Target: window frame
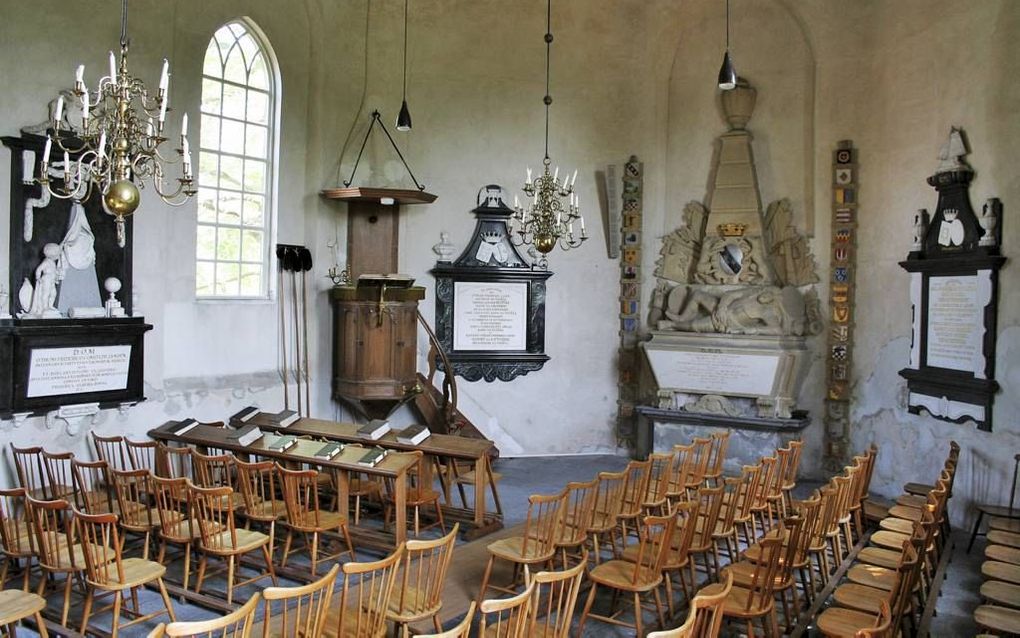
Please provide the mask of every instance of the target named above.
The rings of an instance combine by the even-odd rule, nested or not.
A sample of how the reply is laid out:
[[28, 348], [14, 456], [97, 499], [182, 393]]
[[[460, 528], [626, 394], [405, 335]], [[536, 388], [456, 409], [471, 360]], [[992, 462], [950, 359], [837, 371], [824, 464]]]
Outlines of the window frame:
[[[244, 231], [242, 203], [242, 220], [239, 227], [219, 222], [218, 202], [216, 222], [199, 222], [196, 209], [193, 264], [195, 274], [192, 292], [197, 303], [274, 303], [278, 292], [272, 274], [276, 267], [275, 247], [279, 214], [278, 199], [280, 140], [280, 120], [282, 97], [282, 80], [277, 57], [264, 31], [248, 16], [239, 16], [225, 21], [215, 28], [205, 41], [200, 76], [198, 131], [199, 167], [203, 151], [217, 156], [217, 184], [207, 187], [215, 191], [218, 201], [221, 191], [219, 179], [221, 174], [220, 163], [223, 157], [247, 158], [243, 150], [240, 154], [222, 151], [222, 125], [225, 120], [258, 123], [248, 119], [247, 111], [243, 120], [223, 115], [222, 96], [219, 114], [213, 115], [202, 110], [205, 79], [217, 81], [223, 86], [227, 85], [262, 90], [249, 84], [242, 85], [225, 78], [226, 60], [222, 61], [221, 77], [212, 77], [205, 73], [205, 59], [209, 46], [216, 41], [216, 33], [237, 23], [255, 41], [264, 60], [268, 82], [267, 96], [266, 139], [267, 148], [264, 157], [249, 156], [265, 161], [266, 167], [263, 220], [262, 286], [258, 295], [240, 295], [240, 281], [237, 294], [199, 294], [197, 287], [198, 267], [200, 263], [234, 263], [240, 265], [246, 263], [240, 253], [237, 260], [220, 260], [215, 253], [212, 259], [199, 259], [198, 254], [198, 230], [201, 225], [216, 228], [238, 228], [240, 232]], [[220, 126], [220, 136], [216, 150], [205, 149], [202, 144], [202, 125], [205, 114], [217, 118]], [[227, 191], [236, 194], [240, 200], [250, 193], [243, 188], [244, 172], [242, 167], [240, 191]], [[213, 290], [216, 284], [214, 265]], [[198, 188], [203, 188], [199, 175]], [[237, 250], [242, 249], [243, 239]]]

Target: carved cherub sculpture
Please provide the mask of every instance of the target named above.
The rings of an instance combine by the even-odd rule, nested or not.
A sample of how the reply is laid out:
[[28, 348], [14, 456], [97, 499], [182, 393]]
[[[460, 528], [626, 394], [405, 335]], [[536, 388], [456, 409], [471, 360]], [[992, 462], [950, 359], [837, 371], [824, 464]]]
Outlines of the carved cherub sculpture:
[[32, 318], [60, 318], [60, 313], [56, 310], [58, 269], [58, 259], [62, 253], [59, 245], [54, 243], [47, 243], [43, 249], [44, 258], [35, 271], [35, 284], [32, 289], [31, 304], [27, 313], [21, 316]]

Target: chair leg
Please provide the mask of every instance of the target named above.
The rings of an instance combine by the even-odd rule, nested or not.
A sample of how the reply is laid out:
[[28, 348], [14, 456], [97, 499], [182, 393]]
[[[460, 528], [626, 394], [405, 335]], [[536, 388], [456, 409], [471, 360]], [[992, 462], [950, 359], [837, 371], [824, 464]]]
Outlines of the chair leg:
[[636, 628], [637, 636], [643, 636], [642, 625], [642, 611], [640, 603], [640, 595], [637, 591], [633, 593], [634, 603], [635, 626]]
[[478, 599], [479, 603], [485, 599], [485, 593], [487, 589], [495, 556], [490, 555], [482, 580], [480, 593]]
[[580, 636], [584, 635], [583, 629], [588, 615], [592, 607], [598, 585], [593, 582], [591, 587], [590, 592], [579, 622], [578, 630], [576, 635]]
[[314, 579], [316, 575], [317, 560], [319, 535], [318, 532], [312, 532], [311, 535], [310, 556], [311, 564], [311, 573]]
[[207, 555], [203, 553], [200, 561], [196, 584], [195, 592], [196, 594], [201, 593], [202, 586], [205, 577], [205, 573], [207, 565]]
[[183, 579], [183, 589], [186, 591], [188, 587], [190, 575], [190, 564], [192, 548], [190, 543], [184, 545], [184, 556]]
[[293, 530], [288, 527], [288, 531], [283, 551], [283, 555], [281, 559], [281, 567], [285, 567], [288, 559], [291, 547], [292, 540], [293, 534]]
[[270, 553], [267, 545], [263, 545], [262, 548], [263, 555], [265, 560], [268, 573], [274, 586], [278, 586], [278, 580]]
[[[42, 638], [49, 638], [49, 635], [43, 619], [40, 612], [36, 612], [34, 616], [36, 623], [37, 629], [41, 637]], [[13, 631], [12, 633], [12, 638], [13, 638]]]
[[235, 556], [231, 554], [228, 558], [227, 595], [227, 604], [232, 604], [234, 584], [235, 568]]
[[664, 617], [660, 594], [658, 587], [656, 587], [653, 591], [657, 612], [659, 619], [659, 629], [665, 629], [665, 617]]
[[447, 533], [442, 511], [439, 501], [438, 498], [434, 501], [438, 520], [443, 534], [444, 535]]
[[71, 591], [73, 578], [71, 573], [66, 574], [63, 601], [63, 607], [61, 621], [61, 625], [65, 627], [67, 626], [67, 619], [69, 611]]
[[353, 547], [353, 542], [352, 542], [348, 526], [344, 524], [339, 528], [344, 537], [348, 547], [348, 552], [350, 555], [352, 561], [355, 557]]
[[168, 616], [171, 622], [176, 622], [176, 616], [169, 596], [162, 578], [158, 578], [157, 581], [161, 596], [166, 607]]
[[84, 602], [80, 633], [85, 636], [92, 608], [94, 596], [94, 590], [90, 585]]
[[114, 593], [114, 599], [113, 614], [111, 638], [117, 638], [119, 627], [119, 620], [121, 612], [121, 608], [123, 595], [119, 590]]

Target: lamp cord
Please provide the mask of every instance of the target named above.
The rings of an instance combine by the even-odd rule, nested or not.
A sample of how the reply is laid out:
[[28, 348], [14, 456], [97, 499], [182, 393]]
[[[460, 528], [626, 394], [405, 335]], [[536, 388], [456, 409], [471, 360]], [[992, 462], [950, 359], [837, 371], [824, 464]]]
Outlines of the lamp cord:
[[404, 32], [403, 61], [403, 90], [402, 99], [406, 101], [407, 53], [408, 11], [408, 4], [409, 0], [405, 0], [404, 23]]
[[122, 0], [122, 15], [121, 26], [120, 43], [122, 48], [127, 45], [127, 17], [128, 5], [127, 0]]
[[729, 0], [726, 0], [726, 50], [729, 51], [730, 39], [730, 5]]
[[545, 105], [545, 160], [549, 160], [549, 140], [550, 118], [550, 108], [552, 101], [550, 90], [551, 62], [551, 45], [553, 40], [553, 36], [551, 32], [551, 0], [547, 0], [547, 30], [545, 35], [546, 49], [546, 91], [543, 101]]

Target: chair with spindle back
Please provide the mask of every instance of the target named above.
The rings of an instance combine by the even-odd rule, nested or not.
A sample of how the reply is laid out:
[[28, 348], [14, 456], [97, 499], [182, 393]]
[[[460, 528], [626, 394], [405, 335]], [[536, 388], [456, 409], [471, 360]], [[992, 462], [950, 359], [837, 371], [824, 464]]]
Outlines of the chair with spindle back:
[[693, 448], [690, 466], [690, 471], [687, 476], [685, 483], [685, 488], [689, 498], [693, 497], [694, 493], [704, 485], [706, 475], [711, 459], [713, 440], [711, 437], [695, 437], [692, 444]]
[[560, 528], [565, 496], [565, 492], [551, 495], [533, 495], [529, 497], [529, 508], [522, 535], [498, 540], [488, 544], [487, 548], [489, 559], [483, 577], [478, 600], [484, 600], [487, 589], [492, 588], [506, 593], [515, 594], [516, 577], [508, 587], [493, 586], [489, 581], [494, 562], [498, 559], [512, 563], [515, 568], [515, 577], [519, 567], [544, 564], [552, 560], [556, 552], [556, 539]]
[[229, 487], [231, 491], [224, 497], [230, 499], [232, 508], [239, 513], [244, 508], [244, 501], [243, 496], [237, 488], [235, 462], [235, 457], [231, 454], [203, 454], [193, 449], [191, 455], [193, 466], [193, 481], [196, 486], [208, 488], [219, 487]]
[[448, 535], [434, 540], [408, 540], [405, 544], [405, 549], [395, 589], [391, 597], [386, 617], [396, 624], [405, 638], [409, 635], [409, 623], [431, 617], [436, 631], [442, 631], [438, 615], [442, 607], [442, 591], [459, 529], [458, 522]]
[[255, 616], [258, 606], [262, 599], [260, 593], [255, 593], [246, 603], [233, 612], [218, 618], [206, 620], [186, 622], [173, 622], [168, 625], [160, 624], [146, 638], [250, 638], [253, 625], [255, 624]]
[[84, 557], [81, 546], [77, 539], [71, 515], [71, 507], [69, 502], [63, 499], [42, 501], [26, 496], [34, 537], [34, 546], [40, 567], [44, 573], [36, 592], [44, 596], [49, 580], [46, 576], [55, 577], [59, 575], [64, 577], [63, 602], [60, 624], [66, 628], [70, 604], [72, 582], [85, 568]]
[[17, 567], [21, 563], [23, 583], [21, 588], [28, 592], [31, 563], [35, 553], [32, 526], [26, 503], [26, 489], [19, 487], [8, 489], [0, 489], [0, 552], [3, 556], [4, 563], [0, 576], [0, 589], [5, 586], [11, 565]]
[[776, 637], [780, 635], [775, 608], [774, 592], [780, 567], [780, 560], [784, 552], [782, 539], [773, 537], [761, 540], [761, 561], [755, 564], [748, 588], [733, 585], [723, 604], [723, 615], [743, 622], [747, 629], [747, 636], [755, 636], [753, 621], [760, 620], [764, 632]]
[[[110, 592], [114, 595], [111, 637], [116, 638], [121, 629], [166, 613], [171, 621], [177, 620], [163, 581], [166, 568], [160, 563], [142, 558], [123, 558], [121, 549], [122, 545], [118, 530], [118, 515], [110, 513], [93, 515], [74, 510], [74, 522], [85, 560], [85, 572], [88, 589], [84, 603], [81, 628], [80, 632], [84, 635], [87, 631], [94, 601], [98, 593]], [[153, 582], [157, 585], [165, 608], [142, 616], [136, 592], [138, 588]], [[134, 618], [121, 626], [120, 618], [126, 590], [131, 592], [135, 608], [128, 611]]]
[[540, 636], [544, 638], [569, 638], [572, 620], [579, 592], [587, 565], [586, 554], [576, 566], [562, 571], [541, 571], [534, 574], [526, 573], [526, 580], [529, 585], [534, 587], [532, 597], [528, 632], [529, 636]]
[[622, 502], [620, 510], [617, 515], [618, 526], [620, 531], [621, 545], [625, 548], [627, 544], [629, 535], [628, 526], [636, 532], [643, 513], [642, 505], [650, 476], [651, 460], [640, 461], [631, 460], [625, 471], [627, 475], [622, 496]]
[[687, 479], [691, 472], [694, 459], [694, 444], [684, 445], [678, 444], [673, 446], [672, 450], [675, 458], [667, 490], [667, 498], [671, 506], [679, 502], [688, 500], [686, 487]]
[[616, 546], [614, 534], [617, 526], [617, 517], [622, 506], [622, 501], [627, 475], [623, 472], [600, 472], [597, 479], [598, 483], [595, 497], [593, 501], [593, 514], [588, 530], [588, 534], [592, 544], [592, 554], [594, 563], [598, 564], [601, 560], [600, 536], [609, 535], [609, 545], [615, 558], [616, 554]]
[[267, 587], [262, 592], [265, 613], [262, 621], [264, 637], [272, 636], [286, 638], [315, 637], [322, 636], [331, 603], [333, 588], [340, 566], [335, 564], [322, 578], [309, 584], [295, 587]]
[[192, 479], [195, 475], [192, 453], [192, 448], [186, 446], [178, 447], [168, 446], [161, 442], [157, 442], [156, 459], [156, 469], [155, 474], [166, 478], [183, 478]]
[[91, 436], [96, 455], [96, 460], [106, 461], [110, 469], [123, 470], [131, 469], [131, 467], [125, 446], [125, 438], [119, 435], [111, 436], [101, 436], [92, 431]]
[[722, 484], [725, 488], [718, 521], [711, 533], [713, 544], [713, 553], [715, 564], [719, 565], [720, 543], [724, 543], [729, 562], [733, 562], [740, 549], [736, 524], [736, 516], [740, 506], [740, 494], [745, 481], [740, 477], [727, 477], [722, 480]]
[[[406, 507], [413, 508], [413, 528], [415, 536], [419, 536], [422, 528], [420, 523], [421, 511], [422, 507], [428, 506], [432, 507], [435, 513], [436, 522], [426, 528], [438, 525], [444, 534], [446, 533], [445, 523], [440, 502], [441, 493], [425, 480], [431, 474], [426, 471], [426, 460], [421, 450], [416, 450], [412, 452], [400, 453], [414, 456], [416, 461], [407, 474], [407, 481], [405, 499]], [[384, 528], [388, 528], [395, 504], [395, 487], [392, 479], [384, 479], [385, 490], [383, 492], [384, 514]]]
[[[626, 560], [609, 560], [598, 565], [589, 572], [589, 579], [592, 584], [578, 627], [578, 635], [584, 635], [584, 626], [589, 616], [608, 623], [634, 628], [640, 637], [643, 633], [641, 594], [653, 593], [660, 626], [665, 623], [659, 588], [663, 580], [662, 569], [668, 554], [676, 517], [646, 516], [639, 530], [638, 550], [633, 562]], [[621, 621], [616, 613], [607, 616], [591, 612], [599, 586], [633, 595], [634, 624]], [[613, 595], [614, 604], [617, 598]]]
[[[795, 621], [795, 613], [799, 612], [800, 606], [799, 596], [794, 573], [798, 553], [804, 545], [806, 519], [799, 516], [792, 516], [784, 519], [767, 535], [766, 539], [778, 539], [782, 544], [782, 551], [779, 558], [779, 567], [775, 575], [774, 592], [779, 593], [782, 604], [787, 631], [791, 631]], [[733, 575], [735, 585], [749, 590], [752, 586], [753, 579], [759, 568], [759, 564], [765, 560], [764, 547], [760, 541], [747, 550], [744, 560], [738, 561], [726, 567], [726, 571]], [[788, 594], [792, 593], [792, 609]]]
[[712, 488], [703, 487], [697, 491], [695, 498], [700, 501], [700, 509], [689, 551], [692, 557], [692, 565], [696, 568], [694, 557], [702, 554], [705, 566], [705, 572], [710, 578], [713, 574], [718, 577], [720, 567], [713, 534], [716, 529], [725, 494], [726, 486], [720, 486]]
[[568, 550], [576, 550], [586, 544], [595, 512], [594, 505], [597, 494], [599, 478], [586, 482], [572, 482], [567, 484], [563, 515], [560, 529], [557, 535], [556, 544], [561, 553], [563, 570], [569, 567]]
[[[668, 550], [662, 565], [662, 570], [665, 583], [668, 608], [671, 618], [674, 614], [673, 591], [673, 574], [677, 575], [685, 598], [689, 599], [691, 594], [697, 583], [696, 574], [690, 552], [690, 548], [693, 538], [701, 505], [699, 500], [680, 502], [673, 506], [670, 515], [675, 518]], [[623, 559], [634, 563], [638, 562], [639, 547], [632, 545], [623, 552]], [[686, 572], [690, 572], [691, 580], [688, 585]]]
[[342, 637], [361, 637], [384, 638], [386, 631], [387, 611], [395, 583], [398, 567], [404, 551], [404, 545], [400, 545], [394, 552], [381, 560], [369, 562], [347, 562], [342, 565], [343, 581], [339, 606], [331, 608], [325, 624], [324, 635]]
[[642, 509], [645, 514], [665, 515], [668, 511], [667, 496], [676, 455], [672, 451], [664, 453], [653, 453], [648, 456], [650, 464], [645, 494], [642, 500]]
[[91, 461], [81, 461], [77, 459], [72, 459], [72, 472], [75, 502], [77, 508], [89, 514], [116, 513], [118, 509], [109, 470], [109, 465], [105, 460]]
[[838, 512], [838, 493], [831, 483], [819, 489], [821, 502], [817, 519], [808, 546], [808, 558], [813, 560], [813, 568], [818, 570], [820, 585], [825, 586], [832, 572], [828, 556], [831, 547], [834, 557], [836, 553], [834, 542], [828, 533], [832, 526], [838, 524], [835, 519]]
[[151, 535], [158, 526], [158, 515], [153, 510], [151, 502], [152, 488], [150, 481], [151, 473], [147, 470], [130, 470], [124, 471], [112, 470], [111, 474], [114, 491], [117, 501], [117, 510], [120, 528], [125, 532], [122, 542], [126, 539], [127, 533], [138, 535], [143, 537], [142, 558], [148, 560]]
[[12, 638], [16, 635], [14, 629], [15, 623], [30, 617], [34, 619], [38, 633], [43, 638], [48, 638], [48, 631], [41, 615], [46, 606], [46, 601], [42, 596], [22, 590], [7, 589], [0, 591], [0, 627], [6, 627]]
[[762, 457], [759, 462], [761, 468], [758, 474], [758, 480], [752, 492], [751, 521], [752, 537], [757, 539], [760, 535], [758, 528], [761, 527], [762, 535], [770, 529], [771, 521], [767, 513], [769, 504], [767, 499], [769, 492], [769, 485], [773, 482], [777, 466], [777, 456], [770, 457]]
[[[200, 532], [200, 548], [202, 552], [195, 588], [196, 593], [200, 593], [206, 574], [207, 564], [210, 557], [227, 561], [227, 602], [232, 604], [235, 587], [251, 583], [269, 577], [276, 586], [277, 581], [272, 559], [268, 551], [269, 536], [260, 532], [236, 528], [231, 487], [226, 486], [206, 488], [190, 485], [191, 499]], [[267, 571], [235, 584], [235, 573], [240, 556], [261, 550]]]
[[[294, 533], [302, 534], [305, 538], [305, 545], [301, 548], [308, 551], [311, 564], [311, 574], [315, 575], [319, 562], [336, 560], [346, 553], [353, 561], [354, 557], [353, 544], [350, 537], [346, 513], [321, 508], [319, 501], [319, 472], [313, 469], [303, 470], [290, 470], [277, 465], [277, 471], [280, 476], [286, 513], [285, 523], [287, 533], [280, 565], [285, 567], [291, 552]], [[337, 543], [337, 552], [319, 557], [319, 551], [325, 544], [321, 538], [329, 533]], [[339, 549], [340, 536], [346, 545], [346, 549]]]
[[719, 634], [723, 619], [723, 605], [732, 588], [732, 575], [725, 574], [721, 582], [711, 584], [700, 589], [690, 604], [688, 613], [684, 623], [675, 629], [653, 632], [648, 634], [646, 638], [716, 638]]
[[479, 630], [478, 635], [488, 638], [530, 638], [531, 605], [533, 601], [534, 584], [525, 588], [524, 592], [508, 598], [482, 600], [479, 604]]
[[786, 502], [783, 487], [793, 456], [793, 449], [788, 447], [776, 449], [776, 466], [770, 477], [770, 480], [766, 486], [767, 515], [770, 522], [770, 529], [773, 521], [779, 523], [786, 515]]
[[709, 458], [706, 467], [706, 471], [704, 475], [704, 484], [707, 486], [718, 485], [723, 473], [723, 468], [730, 435], [730, 429], [723, 432], [716, 432], [711, 435], [712, 443], [709, 452]]
[[17, 476], [20, 486], [26, 490], [26, 496], [41, 500], [48, 500], [49, 494], [47, 487], [47, 477], [42, 457], [43, 448], [37, 446], [22, 448], [9, 444]]
[[167, 478], [154, 475], [151, 479], [156, 509], [160, 524], [157, 532], [160, 544], [157, 562], [164, 564], [168, 543], [182, 547], [184, 562], [183, 567], [182, 588], [187, 591], [190, 578], [191, 550], [201, 539], [200, 527], [196, 519], [191, 504], [189, 482], [185, 477]]
[[792, 503], [792, 492], [796, 488], [803, 449], [803, 440], [796, 439], [789, 442], [788, 445], [791, 451], [791, 456], [787, 465], [785, 475], [782, 479], [782, 489], [787, 510], [788, 512]]
[[469, 638], [471, 628], [477, 606], [475, 601], [471, 601], [468, 609], [463, 619], [456, 625], [448, 630], [432, 634], [416, 634], [417, 638]]
[[141, 469], [148, 470], [154, 474], [158, 474], [158, 455], [159, 443], [153, 440], [135, 441], [129, 439], [125, 439], [125, 447], [130, 468], [137, 470]]
[[740, 547], [739, 534], [743, 533], [745, 547], [750, 546], [755, 540], [752, 528], [753, 518], [752, 507], [754, 503], [754, 494], [758, 487], [762, 466], [759, 464], [742, 466], [741, 473], [741, 481], [737, 495], [738, 504], [734, 517], [734, 541], [738, 551]]
[[284, 500], [277, 497], [278, 489], [281, 485], [276, 463], [268, 460], [255, 462], [247, 462], [236, 459], [234, 463], [237, 471], [237, 483], [244, 500], [244, 510], [242, 514], [248, 528], [254, 522], [266, 526], [270, 539], [270, 554], [274, 554], [276, 521], [285, 520], [287, 513]]
[[44, 450], [41, 454], [45, 471], [47, 483], [45, 487], [45, 492], [50, 500], [63, 499], [72, 500], [74, 496], [74, 488], [73, 473], [71, 465], [75, 455], [71, 452], [53, 453]]

